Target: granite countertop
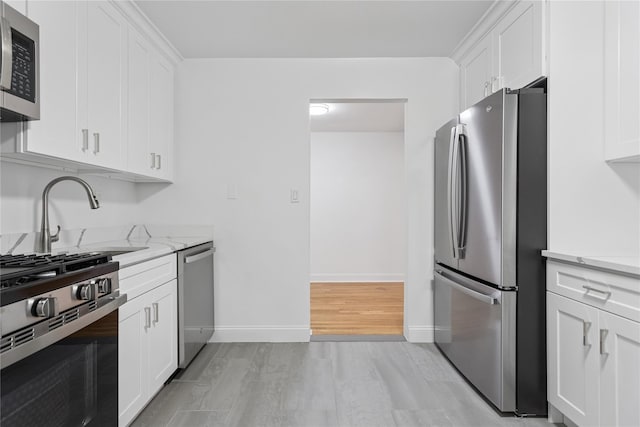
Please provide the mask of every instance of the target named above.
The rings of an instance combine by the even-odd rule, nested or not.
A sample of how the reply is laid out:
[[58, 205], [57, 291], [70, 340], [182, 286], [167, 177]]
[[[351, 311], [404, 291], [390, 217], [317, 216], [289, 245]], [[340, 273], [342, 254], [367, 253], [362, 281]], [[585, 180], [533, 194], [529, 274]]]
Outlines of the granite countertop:
[[567, 252], [560, 252], [548, 250], [543, 250], [542, 255], [550, 259], [571, 262], [592, 267], [605, 269], [617, 272], [634, 275], [640, 277], [640, 255], [619, 255], [615, 256], [607, 255], [581, 255], [571, 254]]

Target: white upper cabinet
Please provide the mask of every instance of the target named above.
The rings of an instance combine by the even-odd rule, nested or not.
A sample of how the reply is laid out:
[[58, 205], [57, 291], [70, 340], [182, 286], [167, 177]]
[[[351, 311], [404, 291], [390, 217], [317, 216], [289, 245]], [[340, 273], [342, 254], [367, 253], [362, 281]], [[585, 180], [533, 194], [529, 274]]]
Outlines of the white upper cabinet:
[[124, 125], [125, 118], [126, 76], [127, 29], [126, 22], [110, 2], [89, 1], [87, 19], [87, 58], [86, 62], [87, 92], [86, 100], [88, 108], [80, 110], [87, 113], [86, 125], [82, 129], [88, 129], [88, 163], [121, 170], [123, 163], [123, 144], [126, 137]]
[[523, 87], [545, 74], [542, 64], [542, 42], [543, 38], [542, 13], [543, 1], [520, 1], [498, 23], [493, 32], [494, 56], [494, 63], [496, 67], [492, 89], [497, 90], [504, 87], [514, 89]]
[[2, 157], [38, 165], [48, 165], [83, 172], [102, 173], [136, 181], [172, 181], [174, 65], [180, 58], [149, 24], [136, 6], [129, 1], [53, 1], [30, 1], [25, 5], [29, 15], [40, 27], [40, 66], [41, 120], [23, 124], [25, 130], [17, 133], [16, 138], [3, 138]]
[[173, 66], [160, 55], [152, 49], [147, 41], [136, 32], [132, 30], [129, 45], [129, 120], [128, 143], [128, 169], [134, 173], [169, 181], [173, 178], [171, 168], [173, 144], [173, 90], [174, 86], [173, 71]]
[[173, 125], [174, 103], [174, 78], [172, 66], [162, 58], [158, 56], [153, 56], [151, 63], [150, 94], [150, 154], [156, 157], [151, 163], [154, 175], [167, 180], [172, 179]]
[[640, 162], [640, 1], [606, 1], [605, 6], [605, 101], [605, 160], [609, 161], [632, 162]]
[[515, 2], [495, 2], [486, 17], [455, 51], [452, 57], [460, 64], [461, 86], [461, 109], [468, 107], [488, 95], [502, 88], [519, 89], [546, 75], [546, 54], [543, 41], [545, 32], [543, 15], [546, 2], [533, 0], [528, 1], [523, 0]]
[[491, 93], [492, 63], [492, 41], [490, 36], [484, 36], [463, 59], [463, 61], [460, 65], [461, 69], [461, 106], [471, 106]]
[[81, 18], [86, 11], [86, 4], [78, 2], [53, 2], [36, 1], [29, 4], [29, 16], [40, 25], [40, 86], [41, 120], [27, 122], [27, 131], [23, 133], [23, 142], [22, 151], [29, 153], [38, 154], [74, 161], [82, 161], [84, 157], [82, 146], [83, 140], [79, 120], [78, 108], [81, 104], [80, 93], [84, 93], [79, 86], [77, 71], [79, 69], [81, 44], [78, 35]]

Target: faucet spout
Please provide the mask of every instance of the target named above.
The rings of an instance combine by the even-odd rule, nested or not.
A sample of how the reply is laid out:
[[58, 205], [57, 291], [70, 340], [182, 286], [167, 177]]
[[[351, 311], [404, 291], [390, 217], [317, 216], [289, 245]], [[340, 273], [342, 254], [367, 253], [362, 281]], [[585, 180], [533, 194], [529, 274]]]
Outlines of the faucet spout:
[[59, 182], [67, 180], [76, 182], [82, 186], [85, 189], [91, 209], [98, 209], [100, 206], [99, 201], [90, 185], [85, 181], [79, 178], [72, 176], [63, 176], [50, 181], [45, 187], [42, 196], [42, 215], [41, 230], [39, 242], [39, 251], [45, 253], [51, 253], [51, 243], [59, 240], [59, 236], [60, 226], [57, 227], [58, 230], [53, 236], [50, 232], [48, 209], [48, 205], [49, 193], [52, 187]]

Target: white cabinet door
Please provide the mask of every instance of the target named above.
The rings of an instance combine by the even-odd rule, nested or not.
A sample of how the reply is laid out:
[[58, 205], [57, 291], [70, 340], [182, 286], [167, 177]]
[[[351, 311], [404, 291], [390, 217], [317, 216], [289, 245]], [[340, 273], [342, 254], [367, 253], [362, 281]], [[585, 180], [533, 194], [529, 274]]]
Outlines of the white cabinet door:
[[493, 32], [494, 44], [494, 62], [497, 66], [496, 74], [497, 80], [493, 88], [494, 91], [504, 87], [516, 89], [526, 85], [545, 74], [543, 67], [542, 32], [542, 13], [543, 1], [520, 1], [499, 22]]
[[600, 425], [607, 426], [640, 426], [640, 323], [635, 322], [600, 310], [599, 317], [599, 325], [600, 343], [599, 341], [601, 387], [600, 402]]
[[34, 1], [29, 3], [29, 16], [40, 25], [40, 86], [41, 120], [28, 122], [24, 151], [74, 161], [82, 161], [84, 157], [82, 150], [82, 133], [78, 121], [79, 89], [83, 86], [78, 71], [80, 58], [84, 58], [78, 33], [81, 25], [86, 19], [86, 3], [63, 1]]
[[548, 363], [548, 401], [578, 425], [597, 425], [599, 420], [598, 409], [598, 360], [598, 310], [584, 304], [547, 292], [547, 341]]
[[464, 109], [476, 103], [491, 93], [492, 67], [492, 51], [491, 36], [486, 36], [475, 45], [465, 57], [461, 65], [461, 109]]
[[152, 327], [149, 334], [148, 345], [149, 350], [148, 354], [147, 365], [149, 372], [149, 389], [150, 395], [154, 395], [177, 368], [177, 281], [173, 280], [151, 291], [149, 302], [151, 307]]
[[122, 168], [123, 158], [122, 144], [126, 136], [124, 125], [126, 86], [126, 45], [127, 29], [126, 22], [111, 3], [99, 1], [89, 1], [87, 19], [87, 104], [90, 154], [89, 163], [112, 168]]
[[128, 77], [129, 91], [128, 95], [129, 105], [128, 137], [127, 146], [128, 170], [140, 174], [147, 175], [155, 170], [151, 168], [155, 162], [155, 158], [150, 158], [149, 142], [150, 122], [149, 112], [150, 106], [150, 77], [151, 49], [146, 40], [135, 31], [131, 31], [129, 41], [129, 72]]
[[148, 349], [147, 342], [148, 329], [145, 308], [146, 299], [141, 297], [128, 301], [119, 310], [118, 366], [118, 425], [122, 427], [127, 425], [147, 403], [148, 397], [148, 371], [146, 363]]
[[605, 2], [605, 142], [605, 159], [611, 161], [640, 162], [640, 5], [638, 1], [612, 1]]
[[170, 180], [172, 176], [173, 128], [173, 107], [174, 103], [173, 94], [174, 83], [173, 76], [173, 68], [169, 63], [157, 55], [152, 58], [151, 67], [150, 90], [150, 151], [156, 156], [155, 163], [155, 171], [154, 175], [163, 178]]

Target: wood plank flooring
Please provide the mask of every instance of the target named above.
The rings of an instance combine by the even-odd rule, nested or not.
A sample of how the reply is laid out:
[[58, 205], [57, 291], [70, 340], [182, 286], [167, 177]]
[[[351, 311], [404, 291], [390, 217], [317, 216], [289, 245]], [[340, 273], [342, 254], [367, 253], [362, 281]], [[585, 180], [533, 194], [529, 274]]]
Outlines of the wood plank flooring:
[[404, 286], [402, 282], [383, 283], [311, 283], [311, 327], [313, 335], [399, 335], [403, 335]]
[[313, 342], [309, 343], [234, 343], [208, 344], [187, 369], [165, 386], [133, 423], [133, 427], [161, 426], [236, 427], [308, 427], [361, 426], [366, 427], [457, 426], [540, 427], [549, 426], [546, 419], [502, 417], [496, 413], [458, 373], [432, 344], [415, 344], [404, 342]]

